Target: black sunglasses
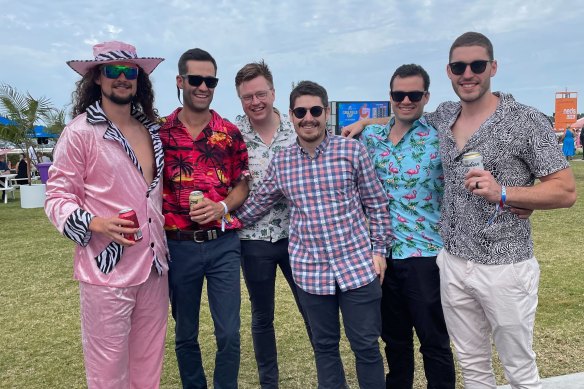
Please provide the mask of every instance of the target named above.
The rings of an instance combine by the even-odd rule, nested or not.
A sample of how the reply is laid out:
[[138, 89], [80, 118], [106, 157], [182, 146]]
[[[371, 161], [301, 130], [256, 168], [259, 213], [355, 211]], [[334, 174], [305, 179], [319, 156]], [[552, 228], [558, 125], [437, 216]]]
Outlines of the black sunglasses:
[[412, 91], [408, 92], [398, 91], [391, 91], [390, 94], [392, 101], [397, 102], [402, 102], [405, 98], [407, 96], [410, 102], [419, 102], [424, 96], [428, 92], [424, 91]]
[[449, 63], [450, 71], [455, 75], [462, 75], [466, 70], [467, 66], [470, 66], [471, 70], [474, 74], [482, 74], [485, 70], [487, 64], [493, 62], [492, 60], [477, 60], [470, 63], [466, 63], [461, 61]]
[[314, 106], [308, 109], [303, 107], [298, 107], [292, 110], [293, 113], [296, 118], [301, 119], [305, 117], [308, 111], [309, 111], [312, 117], [316, 118], [321, 116], [324, 110], [324, 107], [320, 106]]
[[214, 88], [217, 86], [219, 79], [215, 77], [210, 77], [212, 76], [205, 77], [198, 75], [182, 75], [180, 76], [184, 78], [182, 79], [187, 79], [189, 84], [192, 86], [197, 87], [201, 86], [203, 82], [204, 82], [207, 87], [210, 88]]

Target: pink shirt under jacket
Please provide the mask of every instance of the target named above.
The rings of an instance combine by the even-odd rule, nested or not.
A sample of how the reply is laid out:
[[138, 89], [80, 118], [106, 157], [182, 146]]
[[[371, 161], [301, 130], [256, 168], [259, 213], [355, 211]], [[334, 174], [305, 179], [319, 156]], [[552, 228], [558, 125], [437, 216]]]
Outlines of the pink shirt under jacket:
[[[146, 183], [140, 166], [131, 147], [118, 129], [107, 118], [97, 102], [84, 113], [78, 116], [65, 127], [54, 150], [54, 162], [50, 169], [46, 195], [45, 210], [50, 220], [60, 232], [77, 243], [74, 261], [74, 275], [77, 280], [96, 285], [119, 287], [134, 286], [145, 282], [154, 265], [160, 275], [166, 273], [168, 252], [163, 228], [164, 220], [162, 213], [162, 183], [163, 153], [157, 126], [136, 110], [131, 114], [145, 125], [152, 137], [156, 167], [155, 178], [150, 186]], [[131, 208], [136, 212], [143, 236], [142, 240], [132, 247], [123, 247], [101, 234], [92, 234], [88, 227], [93, 216], [108, 217], [115, 216], [123, 208]]]

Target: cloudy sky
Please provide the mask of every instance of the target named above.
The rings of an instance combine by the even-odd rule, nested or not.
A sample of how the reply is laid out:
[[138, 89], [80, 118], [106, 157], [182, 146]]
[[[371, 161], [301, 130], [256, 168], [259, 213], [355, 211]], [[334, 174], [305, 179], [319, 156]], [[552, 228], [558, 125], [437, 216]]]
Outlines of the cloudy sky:
[[231, 120], [242, 111], [235, 91], [234, 75], [246, 63], [264, 58], [275, 76], [276, 106], [287, 109], [287, 99], [293, 82], [305, 79], [316, 81], [327, 88], [330, 100], [388, 100], [388, 79], [398, 65], [415, 62], [425, 67], [431, 77], [431, 98], [427, 109], [431, 110], [444, 100], [456, 99], [445, 72], [450, 44], [458, 35], [470, 30], [482, 32], [492, 40], [499, 65], [498, 72], [493, 81], [493, 89], [512, 93], [519, 101], [536, 107], [549, 115], [553, 114], [555, 92], [566, 90], [580, 92], [579, 112], [584, 111], [584, 8], [579, 0], [491, 0], [487, 1], [449, 0], [396, 1], [392, 0], [335, 1], [313, 0], [205, 0], [151, 0], [147, 1], [105, 0], [90, 2], [82, 0], [0, 0], [0, 83], [7, 83], [36, 97], [49, 96], [58, 107], [70, 104], [70, 95], [79, 76], [64, 64], [67, 59], [92, 59], [92, 44], [109, 40], [119, 40], [135, 44], [140, 56], [157, 56], [167, 58], [152, 75], [160, 114], [167, 114], [177, 106], [175, 79], [178, 58], [187, 49], [199, 47], [209, 51], [217, 60], [219, 82], [212, 107]]

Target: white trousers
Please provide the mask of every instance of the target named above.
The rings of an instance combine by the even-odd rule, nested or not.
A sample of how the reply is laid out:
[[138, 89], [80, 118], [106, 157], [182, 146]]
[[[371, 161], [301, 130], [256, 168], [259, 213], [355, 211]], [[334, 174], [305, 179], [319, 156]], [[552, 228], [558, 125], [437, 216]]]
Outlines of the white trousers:
[[443, 248], [436, 259], [440, 269], [441, 295], [444, 316], [450, 337], [454, 344], [459, 362], [462, 368], [465, 389], [495, 389], [496, 383], [492, 365], [492, 355], [491, 335], [494, 342], [509, 383], [513, 389], [542, 389], [536, 362], [536, 355], [532, 348], [534, 321], [538, 300], [539, 266], [535, 258], [513, 264], [499, 265], [482, 265], [450, 254]]

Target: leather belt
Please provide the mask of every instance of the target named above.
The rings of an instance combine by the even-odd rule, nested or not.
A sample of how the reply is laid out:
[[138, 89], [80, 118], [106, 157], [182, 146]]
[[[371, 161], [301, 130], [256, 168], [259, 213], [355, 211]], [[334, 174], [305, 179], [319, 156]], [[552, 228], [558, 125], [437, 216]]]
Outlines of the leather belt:
[[219, 229], [209, 229], [205, 230], [198, 230], [194, 231], [186, 230], [167, 230], [166, 233], [167, 238], [171, 240], [188, 241], [193, 241], [199, 243], [201, 243], [209, 241], [214, 240], [232, 231], [231, 230], [223, 231]]

